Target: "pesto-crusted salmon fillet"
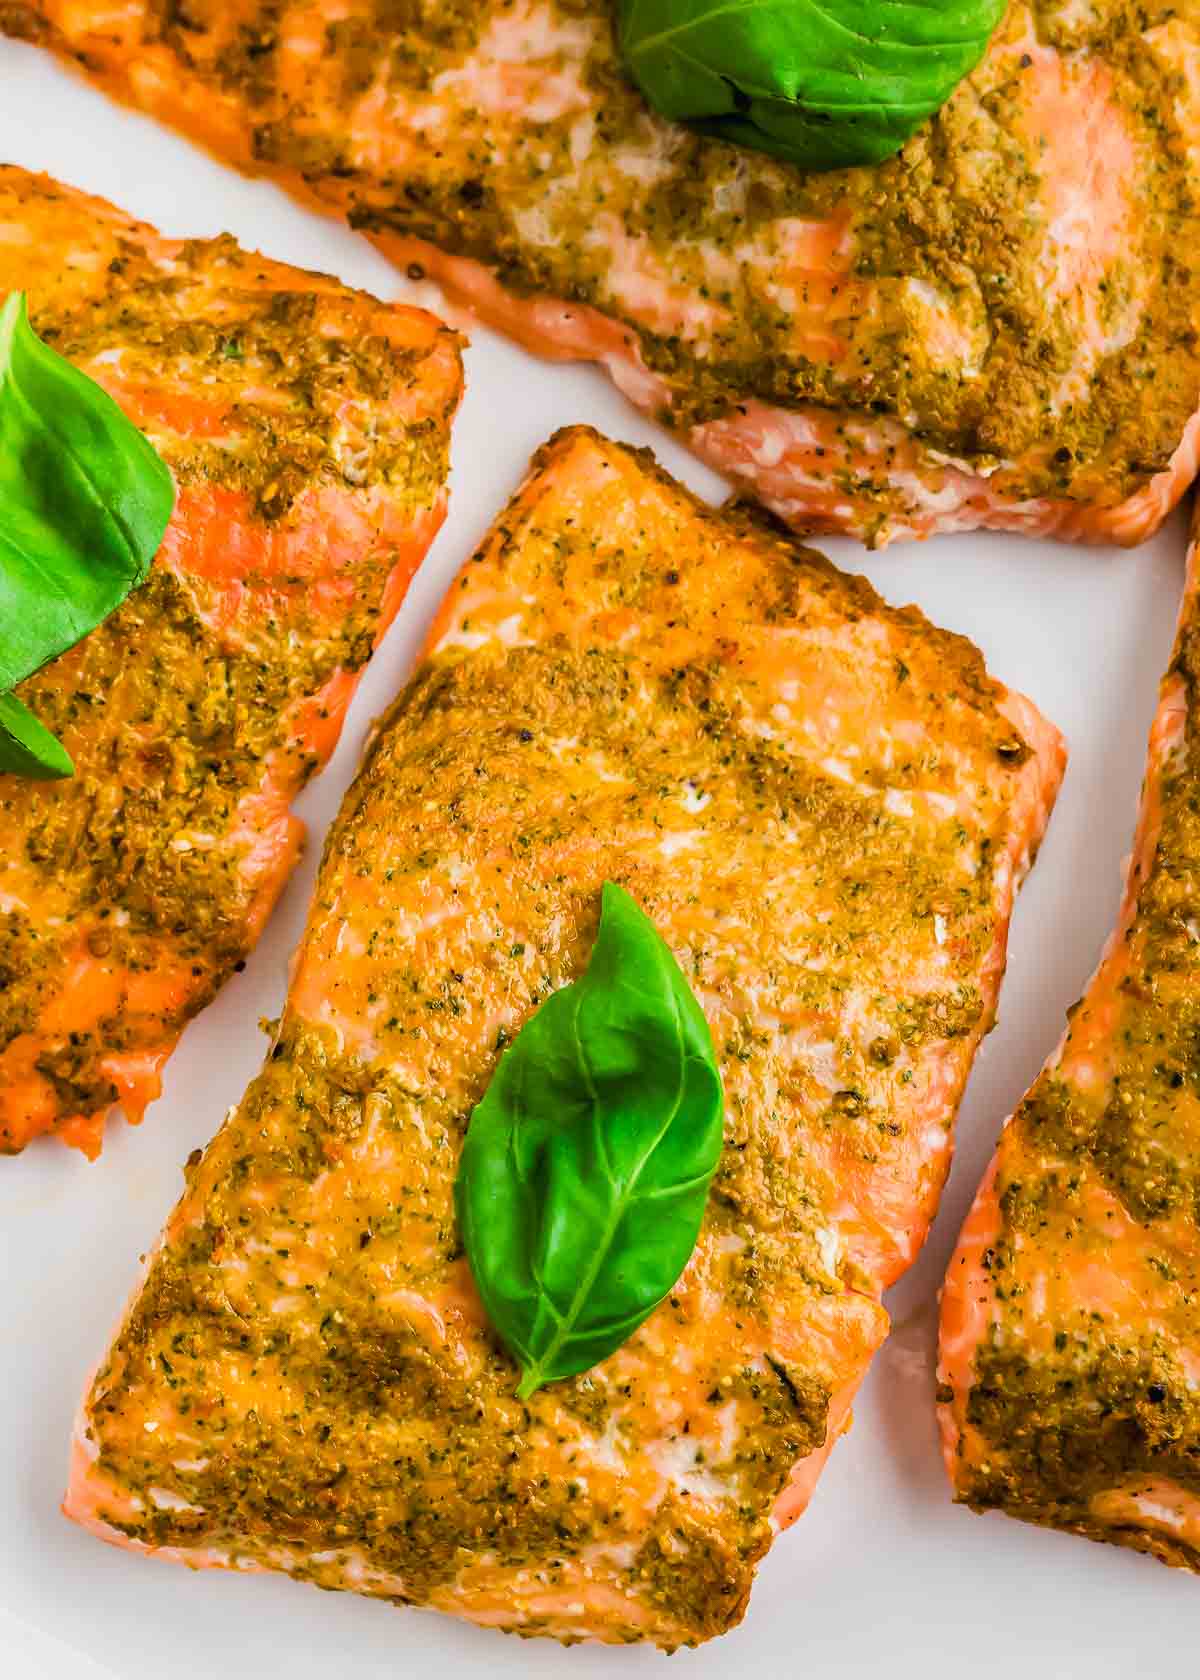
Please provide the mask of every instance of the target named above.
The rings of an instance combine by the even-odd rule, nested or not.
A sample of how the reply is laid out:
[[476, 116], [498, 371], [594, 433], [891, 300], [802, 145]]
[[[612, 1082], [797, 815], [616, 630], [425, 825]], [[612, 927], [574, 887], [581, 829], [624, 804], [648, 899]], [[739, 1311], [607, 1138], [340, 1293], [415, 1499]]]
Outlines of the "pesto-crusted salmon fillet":
[[457, 338], [425, 312], [385, 306], [336, 282], [245, 253], [230, 239], [170, 242], [103, 203], [14, 168], [0, 168], [0, 293], [24, 289], [37, 333], [109, 392], [160, 451], [176, 482], [176, 508], [148, 580], [81, 643], [19, 685], [18, 695], [65, 744], [77, 767], [74, 778], [46, 783], [0, 775], [0, 1152], [14, 1152], [49, 1130], [94, 1155], [106, 1115], [117, 1102], [135, 1120], [160, 1090], [160, 1070], [184, 1027], [249, 953], [298, 855], [303, 827], [288, 809], [295, 795], [332, 752], [356, 681], [443, 517], [449, 429], [462, 384]]
[[[105, 1538], [192, 1564], [271, 1569], [533, 1635], [690, 1645], [725, 1631], [742, 1616], [757, 1560], [803, 1508], [888, 1319], [879, 1299], [920, 1248], [947, 1168], [953, 1117], [975, 1049], [993, 1017], [1013, 892], [1037, 845], [1063, 767], [1060, 739], [1029, 703], [990, 680], [974, 647], [880, 598], [753, 514], [709, 511], [639, 454], [580, 428], [559, 435], [449, 592], [416, 672], [383, 723], [330, 834], [274, 1048], [239, 1106], [188, 1172], [188, 1186], [83, 1405], [65, 1510]], [[709, 1022], [725, 1088], [725, 1144], [697, 1247], [673, 1291], [638, 1331], [596, 1368], [517, 1399], [518, 1372], [481, 1308], [456, 1222], [453, 1188], [464, 1130], [504, 1051], [539, 1004], [588, 965], [605, 881], [621, 883], [668, 943]]]
[[939, 1401], [946, 1464], [959, 1501], [1145, 1551], [1167, 1563], [1200, 1571], [1200, 1100], [1196, 1090], [1200, 1033], [1200, 547], [1193, 543], [1176, 644], [1153, 723], [1139, 818], [1117, 927], [1060, 1044], [1007, 1125], [951, 1260], [943, 1293]]
[[479, 315], [545, 355], [600, 361], [629, 396], [798, 529], [849, 531], [870, 541], [985, 526], [1133, 544], [1152, 531], [1195, 473], [1200, 442], [1200, 268], [1190, 254], [1200, 247], [1200, 10], [1195, 3], [1012, 4], [983, 62], [895, 159], [877, 167], [815, 175], [658, 119], [623, 72], [614, 44], [611, 0], [208, 0], [5, 0], [0, 27], [49, 45], [117, 94], [186, 131], [233, 164], [271, 174], [346, 216], [398, 262], [432, 275]]

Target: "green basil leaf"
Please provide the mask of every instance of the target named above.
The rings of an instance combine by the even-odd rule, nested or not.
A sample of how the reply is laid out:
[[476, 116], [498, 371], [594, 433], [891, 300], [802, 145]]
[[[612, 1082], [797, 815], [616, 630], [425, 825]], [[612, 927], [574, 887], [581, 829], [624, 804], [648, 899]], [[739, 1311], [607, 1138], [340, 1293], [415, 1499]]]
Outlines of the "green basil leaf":
[[722, 1145], [724, 1096], [707, 1021], [665, 942], [627, 892], [611, 882], [604, 885], [599, 933], [586, 974], [542, 1003], [504, 1054], [487, 1092], [471, 1116], [455, 1187], [456, 1208], [469, 1263], [491, 1322], [523, 1370], [517, 1393], [523, 1399], [547, 1382], [588, 1369], [616, 1349], [670, 1292], [693, 1251]]
[[[0, 691], [6, 691], [93, 630], [145, 576], [166, 529], [174, 503], [174, 480], [153, 447], [106, 392], [38, 338], [29, 323], [24, 296], [14, 291], [0, 307]], [[0, 768], [12, 771], [19, 762], [39, 765], [20, 774], [70, 775], [70, 759], [60, 747], [48, 749], [49, 737], [21, 706], [19, 716], [8, 706], [6, 712]]]
[[823, 170], [877, 163], [896, 153], [921, 123], [938, 111], [959, 83], [979, 62], [1006, 8], [1006, 0], [617, 0], [618, 39], [627, 68], [658, 113], [735, 144], [762, 150], [808, 169]]
[[71, 776], [74, 772], [74, 766], [69, 755], [55, 737], [43, 727], [14, 694], [0, 694], [0, 773], [13, 774], [36, 779], [52, 779]]

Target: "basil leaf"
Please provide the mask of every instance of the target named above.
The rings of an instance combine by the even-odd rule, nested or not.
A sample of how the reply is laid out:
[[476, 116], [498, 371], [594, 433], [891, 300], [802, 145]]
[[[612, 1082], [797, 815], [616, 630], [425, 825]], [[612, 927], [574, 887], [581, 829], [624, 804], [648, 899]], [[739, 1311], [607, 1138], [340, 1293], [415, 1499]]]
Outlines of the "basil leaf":
[[14, 694], [0, 694], [0, 772], [15, 774], [37, 779], [51, 779], [70, 776], [75, 772], [70, 756], [54, 736], [42, 726]]
[[[174, 503], [172, 475], [149, 442], [102, 389], [39, 339], [30, 326], [23, 293], [11, 293], [0, 308], [0, 691], [6, 691], [96, 627], [145, 576], [167, 526]], [[0, 769], [26, 774], [70, 775], [70, 760], [61, 747], [51, 753], [45, 730], [30, 728], [30, 715], [9, 705], [0, 734]], [[29, 761], [41, 766], [37, 772], [21, 767]]]
[[588, 1369], [620, 1346], [672, 1289], [695, 1246], [723, 1138], [723, 1092], [707, 1021], [666, 944], [627, 892], [611, 882], [604, 885], [599, 933], [586, 975], [552, 995], [532, 1016], [502, 1058], [484, 1099], [473, 1110], [456, 1180], [455, 1205], [469, 1262], [490, 1321], [523, 1369], [517, 1393], [523, 1399], [547, 1382]]
[[959, 83], [979, 62], [1005, 10], [1005, 0], [617, 0], [618, 40], [627, 68], [658, 113], [735, 144], [762, 150], [810, 170], [823, 170], [877, 163], [896, 153], [920, 124], [939, 110]]

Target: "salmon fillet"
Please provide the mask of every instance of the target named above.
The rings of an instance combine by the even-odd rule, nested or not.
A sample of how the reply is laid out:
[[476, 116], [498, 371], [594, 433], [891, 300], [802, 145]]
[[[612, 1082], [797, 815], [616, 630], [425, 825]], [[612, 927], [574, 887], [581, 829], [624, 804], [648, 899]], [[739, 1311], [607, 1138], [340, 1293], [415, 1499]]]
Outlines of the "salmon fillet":
[[609, 0], [254, 0], [2, 0], [0, 27], [50, 46], [118, 95], [180, 128], [240, 168], [268, 173], [347, 217], [399, 263], [432, 276], [477, 314], [542, 354], [602, 362], [625, 393], [799, 530], [849, 531], [870, 542], [985, 526], [1128, 544], [1149, 536], [1195, 474], [1200, 443], [1200, 268], [1190, 260], [1200, 238], [1200, 16], [1195, 6], [1013, 4], [983, 63], [895, 160], [875, 168], [814, 175], [655, 118], [617, 62]]
[[1174, 653], [1152, 728], [1139, 819], [1117, 927], [1058, 1048], [1008, 1124], [960, 1237], [943, 1292], [939, 1401], [945, 1456], [957, 1500], [1150, 1553], [1167, 1563], [1200, 1571], [1200, 1330], [1196, 1307], [1200, 1278], [1200, 1112], [1196, 1076], [1200, 1005], [1200, 546], [1194, 542]]
[[[977, 1043], [992, 1022], [1013, 892], [1037, 845], [1064, 764], [1060, 738], [1027, 701], [991, 682], [974, 647], [881, 599], [755, 515], [709, 511], [639, 454], [579, 428], [560, 434], [448, 594], [419, 667], [380, 730], [329, 837], [276, 1042], [244, 1099], [188, 1174], [188, 1186], [83, 1405], [65, 1511], [101, 1536], [194, 1565], [270, 1569], [531, 1634], [692, 1645], [740, 1619], [758, 1558], [804, 1506], [888, 1320], [879, 1297], [916, 1255], [947, 1170], [953, 1117]], [[726, 1091], [726, 1143], [696, 1251], [669, 1299], [600, 1367], [517, 1401], [517, 1372], [484, 1318], [457, 1232], [451, 1193], [463, 1132], [500, 1056], [537, 1004], [587, 965], [606, 879], [624, 884], [670, 944], [710, 1021]]]
[[109, 392], [162, 453], [178, 486], [175, 511], [148, 580], [81, 643], [18, 686], [18, 695], [63, 741], [77, 765], [74, 779], [46, 783], [0, 775], [0, 1152], [14, 1152], [48, 1130], [94, 1155], [114, 1103], [136, 1120], [160, 1090], [160, 1070], [185, 1026], [248, 955], [299, 853], [303, 827], [288, 809], [295, 794], [331, 754], [357, 680], [443, 517], [449, 427], [462, 387], [457, 337], [421, 311], [384, 306], [337, 283], [242, 252], [232, 240], [168, 241], [103, 203], [14, 168], [0, 167], [0, 293], [25, 288], [35, 330]]

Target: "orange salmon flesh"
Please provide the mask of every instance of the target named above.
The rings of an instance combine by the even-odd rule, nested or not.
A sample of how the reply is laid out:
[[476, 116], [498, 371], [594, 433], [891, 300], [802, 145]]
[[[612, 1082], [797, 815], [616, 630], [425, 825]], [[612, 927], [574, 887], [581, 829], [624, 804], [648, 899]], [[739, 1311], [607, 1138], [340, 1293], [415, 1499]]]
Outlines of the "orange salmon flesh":
[[103, 203], [18, 169], [0, 167], [0, 292], [26, 290], [34, 329], [109, 392], [158, 448], [177, 482], [176, 508], [148, 580], [84, 640], [19, 686], [20, 697], [64, 742], [77, 766], [74, 778], [44, 783], [0, 775], [0, 1152], [13, 1153], [47, 1131], [95, 1156], [114, 1104], [136, 1121], [161, 1090], [161, 1070], [186, 1024], [245, 961], [301, 851], [302, 825], [289, 811], [294, 796], [331, 755], [359, 676], [443, 518], [449, 430], [462, 387], [458, 339], [425, 312], [382, 305], [333, 281], [242, 252], [232, 240], [169, 241]]
[[1014, 0], [979, 66], [893, 160], [871, 168], [816, 175], [658, 119], [624, 71], [614, 40], [611, 0], [339, 0], [189, 0], [185, 8], [147, 0], [6, 0], [0, 28], [48, 46], [119, 97], [174, 125], [238, 168], [266, 173], [350, 221], [399, 264], [434, 276], [452, 297], [538, 353], [599, 361], [629, 398], [797, 529], [851, 532], [872, 543], [983, 526], [1128, 545], [1150, 535], [1196, 473], [1200, 441], [1200, 267], [1189, 255], [1200, 246], [1200, 27], [1194, 6], [1092, 7]]
[[[529, 1634], [680, 1646], [719, 1635], [742, 1617], [758, 1559], [805, 1505], [888, 1322], [880, 1297], [919, 1252], [948, 1169], [954, 1116], [978, 1042], [993, 1022], [1013, 895], [1036, 850], [1064, 767], [1062, 741], [1029, 702], [989, 679], [978, 651], [909, 608], [897, 609], [753, 512], [712, 512], [637, 452], [581, 428], [559, 434], [448, 592], [416, 671], [378, 731], [329, 837], [281, 1023], [262, 1070], [188, 1177], [188, 1185], [82, 1406], [65, 1511], [103, 1538], [198, 1567], [264, 1568]], [[666, 938], [709, 1020], [726, 1090], [725, 1145], [695, 1252], [668, 1300], [602, 1365], [518, 1401], [516, 1369], [484, 1317], [456, 1229], [452, 1190], [463, 1133], [501, 1054], [540, 1001], [587, 965], [605, 879], [622, 883]]]
[[939, 1399], [946, 1464], [959, 1501], [1148, 1552], [1169, 1564], [1200, 1571], [1200, 1323], [1196, 1305], [1200, 1288], [1200, 1104], [1195, 1075], [1200, 999], [1200, 548], [1194, 540], [1175, 647], [1151, 731], [1141, 808], [1117, 927], [1056, 1051], [1006, 1126], [951, 1261], [943, 1291]]

